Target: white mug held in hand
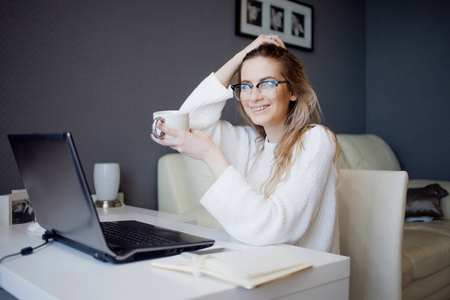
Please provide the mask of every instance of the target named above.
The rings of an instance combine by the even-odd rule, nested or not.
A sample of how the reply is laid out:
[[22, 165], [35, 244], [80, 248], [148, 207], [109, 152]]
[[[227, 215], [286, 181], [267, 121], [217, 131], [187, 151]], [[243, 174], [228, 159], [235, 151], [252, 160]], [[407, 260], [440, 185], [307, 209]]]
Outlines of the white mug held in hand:
[[170, 128], [189, 131], [189, 112], [183, 112], [176, 110], [166, 110], [164, 111], [153, 112], [153, 118], [152, 133], [156, 138], [160, 139], [164, 138], [169, 139], [173, 139], [174, 137], [167, 135], [156, 127], [159, 122]]
[[97, 197], [97, 201], [109, 201], [116, 200], [118, 193], [120, 181], [120, 167], [118, 163], [96, 163], [94, 167], [94, 183]]

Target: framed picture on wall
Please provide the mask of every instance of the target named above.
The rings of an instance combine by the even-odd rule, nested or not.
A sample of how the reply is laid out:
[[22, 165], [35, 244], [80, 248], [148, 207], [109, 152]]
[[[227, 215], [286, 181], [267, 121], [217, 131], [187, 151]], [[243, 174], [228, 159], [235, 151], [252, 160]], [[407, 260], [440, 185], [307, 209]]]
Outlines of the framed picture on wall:
[[248, 37], [256, 37], [261, 34], [272, 34], [280, 36], [286, 45], [309, 51], [313, 51], [313, 6], [296, 1], [290, 0], [236, 0], [236, 34]]

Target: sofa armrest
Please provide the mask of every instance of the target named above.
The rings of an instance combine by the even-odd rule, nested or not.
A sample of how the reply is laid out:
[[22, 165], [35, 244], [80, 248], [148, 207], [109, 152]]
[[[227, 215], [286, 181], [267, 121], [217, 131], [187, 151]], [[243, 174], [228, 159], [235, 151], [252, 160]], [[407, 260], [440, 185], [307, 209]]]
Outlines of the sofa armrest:
[[185, 174], [185, 166], [183, 156], [177, 153], [170, 154], [166, 154], [159, 158], [158, 163], [157, 182], [158, 206], [158, 210], [161, 211], [177, 214], [182, 214], [192, 208], [192, 203], [190, 199], [188, 185]]
[[[408, 188], [421, 188], [427, 186], [427, 185], [436, 183], [446, 190], [450, 193], [450, 181], [443, 181], [424, 179], [413, 179], [415, 180], [410, 180], [408, 184]], [[450, 195], [447, 196], [441, 199], [441, 208], [443, 212], [444, 216], [441, 218], [446, 220], [450, 220]]]

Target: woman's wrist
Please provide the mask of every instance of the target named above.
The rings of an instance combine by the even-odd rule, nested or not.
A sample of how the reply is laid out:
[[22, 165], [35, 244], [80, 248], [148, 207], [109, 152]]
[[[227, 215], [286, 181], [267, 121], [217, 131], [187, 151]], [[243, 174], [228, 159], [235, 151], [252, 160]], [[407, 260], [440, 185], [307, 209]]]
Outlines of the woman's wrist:
[[230, 166], [230, 164], [223, 153], [218, 146], [215, 145], [205, 156], [204, 158], [204, 162], [209, 166], [214, 177], [217, 178]]
[[238, 70], [241, 63], [246, 53], [244, 50], [242, 50], [235, 55], [226, 63], [218, 70], [215, 73], [216, 76], [222, 84], [223, 86], [228, 87], [229, 84], [232, 79]]

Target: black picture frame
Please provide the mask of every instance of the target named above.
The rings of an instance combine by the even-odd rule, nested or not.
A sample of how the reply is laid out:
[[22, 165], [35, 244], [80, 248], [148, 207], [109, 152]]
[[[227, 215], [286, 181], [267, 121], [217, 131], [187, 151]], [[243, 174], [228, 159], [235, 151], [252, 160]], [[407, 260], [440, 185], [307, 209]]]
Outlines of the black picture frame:
[[272, 34], [280, 36], [284, 43], [289, 46], [307, 51], [313, 51], [313, 6], [298, 1], [288, 0], [236, 0], [236, 35], [254, 38], [261, 34]]

